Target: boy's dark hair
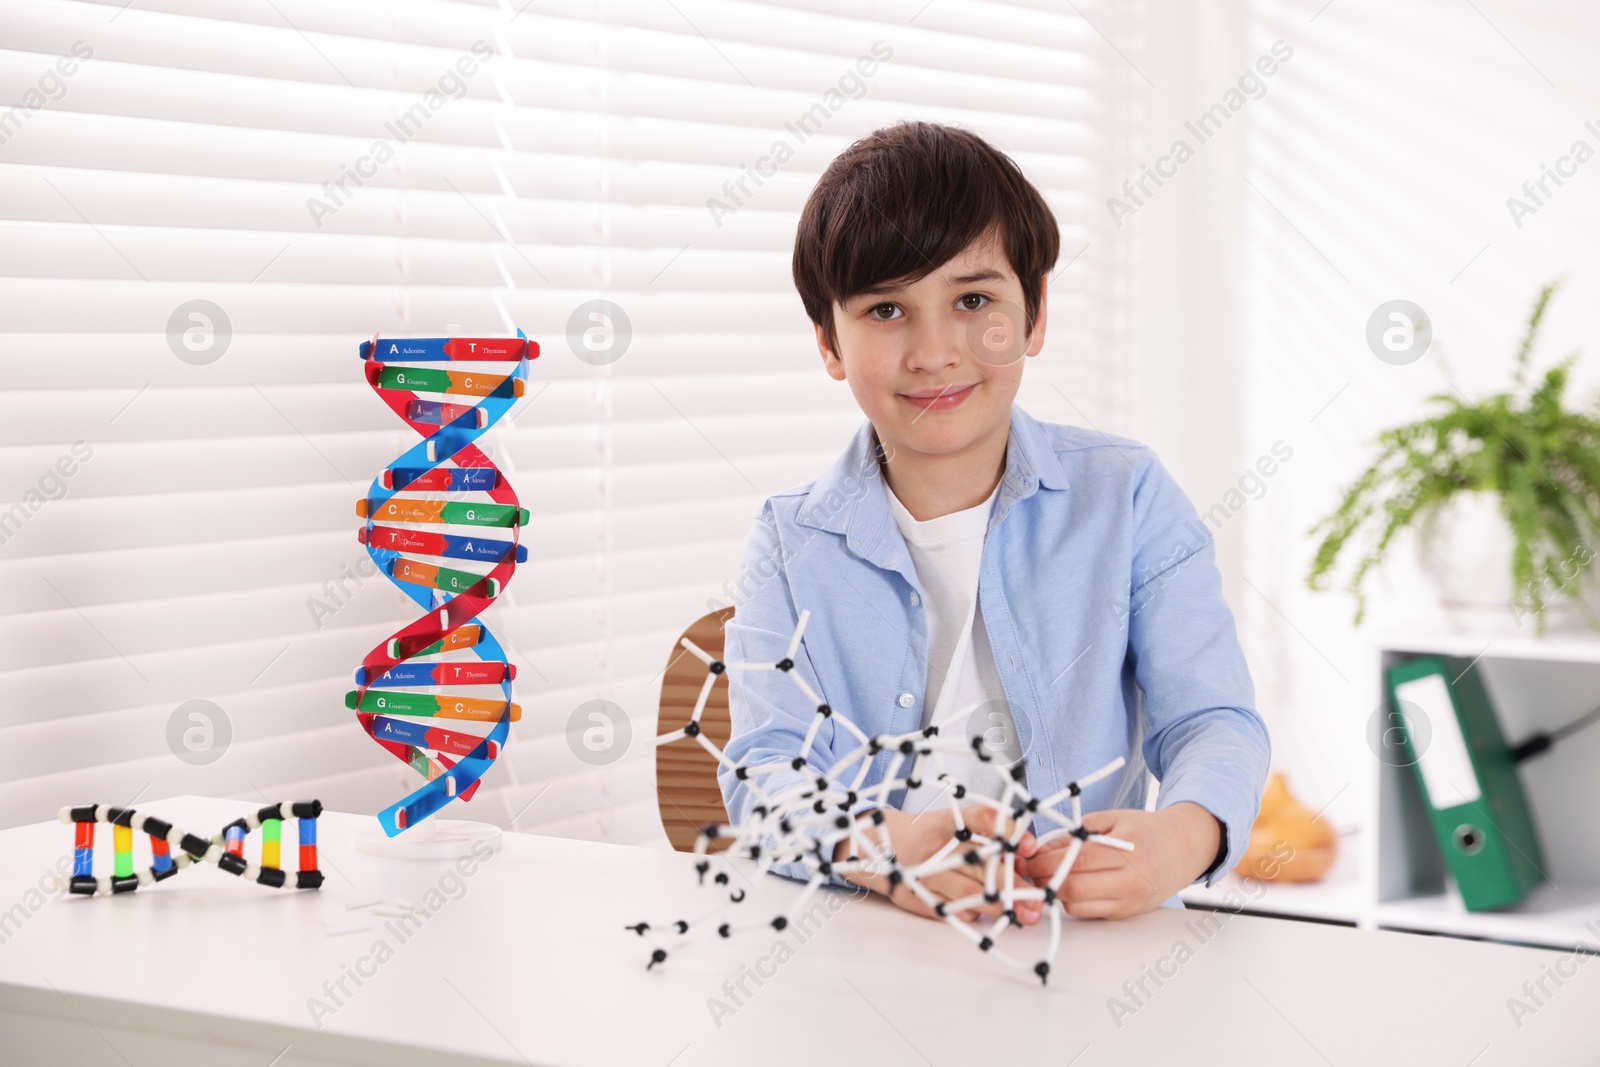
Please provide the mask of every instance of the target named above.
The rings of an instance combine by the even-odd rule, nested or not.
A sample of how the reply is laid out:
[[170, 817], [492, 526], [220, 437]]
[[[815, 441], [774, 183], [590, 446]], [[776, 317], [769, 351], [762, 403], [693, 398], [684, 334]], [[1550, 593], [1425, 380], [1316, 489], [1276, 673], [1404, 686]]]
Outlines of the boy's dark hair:
[[793, 278], [809, 318], [823, 327], [830, 349], [838, 351], [832, 304], [888, 283], [913, 283], [943, 265], [992, 227], [997, 225], [1005, 256], [1023, 286], [1027, 332], [1031, 334], [1040, 304], [1042, 278], [1053, 266], [1059, 253], [1059, 232], [1053, 213], [1013, 160], [975, 134], [952, 126], [909, 120], [877, 130], [840, 153], [824, 172], [801, 213], [792, 262]]

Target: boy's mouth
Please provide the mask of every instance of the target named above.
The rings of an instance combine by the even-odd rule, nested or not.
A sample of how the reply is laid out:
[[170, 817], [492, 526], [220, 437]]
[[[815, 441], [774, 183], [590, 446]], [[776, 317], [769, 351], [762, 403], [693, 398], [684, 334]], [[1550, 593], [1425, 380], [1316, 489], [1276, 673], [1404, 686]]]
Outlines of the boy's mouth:
[[971, 383], [964, 386], [946, 386], [941, 389], [921, 390], [915, 393], [902, 393], [898, 395], [912, 405], [924, 411], [940, 411], [952, 409], [962, 404], [969, 396], [978, 383]]

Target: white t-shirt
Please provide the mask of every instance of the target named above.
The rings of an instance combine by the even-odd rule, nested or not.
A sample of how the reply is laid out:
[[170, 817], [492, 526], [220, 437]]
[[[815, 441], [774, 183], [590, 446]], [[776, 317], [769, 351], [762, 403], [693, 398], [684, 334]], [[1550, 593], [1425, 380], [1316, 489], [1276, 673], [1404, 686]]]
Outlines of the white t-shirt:
[[[921, 726], [939, 722], [940, 736], [970, 746], [970, 738], [982, 733], [988, 746], [997, 753], [993, 764], [984, 765], [966, 748], [962, 756], [943, 754], [944, 770], [970, 792], [993, 797], [1001, 792], [1001, 772], [1021, 757], [1022, 747], [1000, 681], [978, 603], [978, 586], [982, 549], [999, 484], [980, 505], [925, 521], [917, 521], [883, 482], [893, 517], [908, 547], [924, 595], [921, 609], [927, 613], [929, 670]], [[930, 761], [920, 787], [908, 791], [902, 810], [919, 812], [936, 803], [948, 804], [945, 794], [953, 783], [936, 781], [936, 768]]]

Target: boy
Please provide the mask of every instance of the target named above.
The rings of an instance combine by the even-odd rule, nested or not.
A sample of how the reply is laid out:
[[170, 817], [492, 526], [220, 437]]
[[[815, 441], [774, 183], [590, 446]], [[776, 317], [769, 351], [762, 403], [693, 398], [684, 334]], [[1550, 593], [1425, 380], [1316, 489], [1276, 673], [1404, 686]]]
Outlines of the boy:
[[[1013, 161], [968, 131], [915, 121], [880, 130], [848, 148], [825, 172], [801, 214], [792, 270], [829, 376], [847, 382], [866, 419], [841, 457], [820, 478], [769, 497], [751, 529], [724, 653], [728, 661], [774, 663], [783, 657], [801, 609], [812, 613], [794, 664], [810, 687], [869, 734], [911, 732], [976, 703], [966, 735], [984, 737], [1000, 767], [1022, 762], [1026, 787], [1045, 796], [1121, 755], [1125, 771], [1083, 790], [1086, 828], [1132, 841], [1134, 852], [1086, 843], [1064, 885], [1063, 904], [1073, 916], [1114, 918], [1179, 904], [1175, 891], [1202, 878], [1211, 884], [1234, 865], [1246, 844], [1267, 771], [1269, 742], [1221, 587], [1210, 539], [1187, 498], [1149, 449], [1131, 440], [1035, 420], [1014, 403], [1024, 363], [1044, 345], [1048, 278], [1060, 243], [1053, 214]], [[730, 671], [731, 759], [752, 766], [793, 760], [815, 713], [778, 671]], [[900, 865], [914, 865], [950, 840], [954, 825], [945, 782], [923, 782], [881, 811]], [[824, 772], [856, 744], [830, 717], [816, 737], [809, 768], [774, 772], [762, 780], [768, 790]], [[1018, 873], [1042, 885], [1062, 859], [1063, 841], [1040, 848], [1030, 832], [1019, 848]], [[982, 893], [980, 868], [944, 872], [925, 884], [946, 901]], [[863, 871], [847, 876], [920, 915], [933, 913], [902, 884]], [[756, 802], [748, 785], [724, 767], [719, 778], [730, 815], [739, 822]], [[999, 796], [996, 772], [969, 758], [951, 773], [967, 787]], [[1146, 764], [1161, 784], [1158, 810], [1143, 811]], [[980, 832], [993, 827], [985, 808], [963, 808]], [[881, 752], [866, 783], [881, 781], [891, 754]], [[1023, 922], [1038, 922], [1041, 904], [1019, 907]], [[804, 878], [798, 862], [778, 872]]]

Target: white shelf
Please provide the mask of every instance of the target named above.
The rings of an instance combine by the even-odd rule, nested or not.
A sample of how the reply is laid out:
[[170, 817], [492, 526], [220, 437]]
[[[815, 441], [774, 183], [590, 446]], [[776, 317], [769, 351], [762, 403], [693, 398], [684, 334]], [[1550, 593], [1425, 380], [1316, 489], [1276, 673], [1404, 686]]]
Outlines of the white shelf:
[[[1492, 912], [1467, 912], [1440, 853], [1411, 767], [1379, 759], [1372, 808], [1374, 836], [1366, 855], [1372, 864], [1366, 925], [1566, 949], [1600, 950], [1600, 777], [1592, 772], [1600, 752], [1600, 729], [1578, 733], [1517, 768], [1540, 843], [1539, 866], [1549, 880], [1535, 887], [1520, 905]], [[1474, 663], [1494, 705], [1501, 730], [1508, 744], [1571, 722], [1600, 700], [1600, 637], [1588, 630], [1553, 630], [1538, 638], [1530, 625], [1518, 630], [1507, 619], [1499, 625], [1390, 631], [1374, 644], [1372, 683], [1380, 700], [1384, 699], [1383, 668], [1410, 654], [1443, 654]]]
[[1513, 908], [1492, 912], [1467, 913], [1453, 886], [1444, 894], [1411, 898], [1377, 905], [1376, 922], [1380, 928], [1404, 929], [1559, 948], [1581, 947], [1600, 953], [1600, 886], [1568, 884], [1559, 888], [1549, 884], [1536, 886], [1525, 900]]
[[1474, 658], [1480, 655], [1503, 658], [1571, 663], [1600, 663], [1600, 634], [1586, 629], [1549, 630], [1543, 638], [1535, 636], [1531, 622], [1519, 629], [1509, 621], [1502, 624], [1466, 627], [1454, 632], [1408, 628], [1379, 632], [1374, 643], [1377, 650], [1441, 654]]
[[[1600, 774], [1600, 727], [1575, 735], [1518, 769], [1542, 844], [1542, 867], [1551, 881], [1535, 887], [1520, 905], [1495, 912], [1467, 912], [1449, 876], [1425, 816], [1421, 816], [1411, 769], [1375, 757], [1371, 777], [1357, 776], [1354, 795], [1365, 794], [1364, 833], [1341, 835], [1339, 857], [1321, 882], [1301, 884], [1250, 882], [1231, 874], [1214, 887], [1190, 886], [1179, 893], [1185, 903], [1194, 906], [1511, 943], [1600, 953]], [[1370, 672], [1361, 681], [1383, 700], [1383, 667], [1400, 655], [1441, 654], [1472, 661], [1483, 674], [1508, 743], [1570, 721], [1600, 701], [1600, 636], [1588, 631], [1552, 631], [1543, 639], [1507, 624], [1444, 629], [1418, 626], [1384, 632], [1374, 640]]]

